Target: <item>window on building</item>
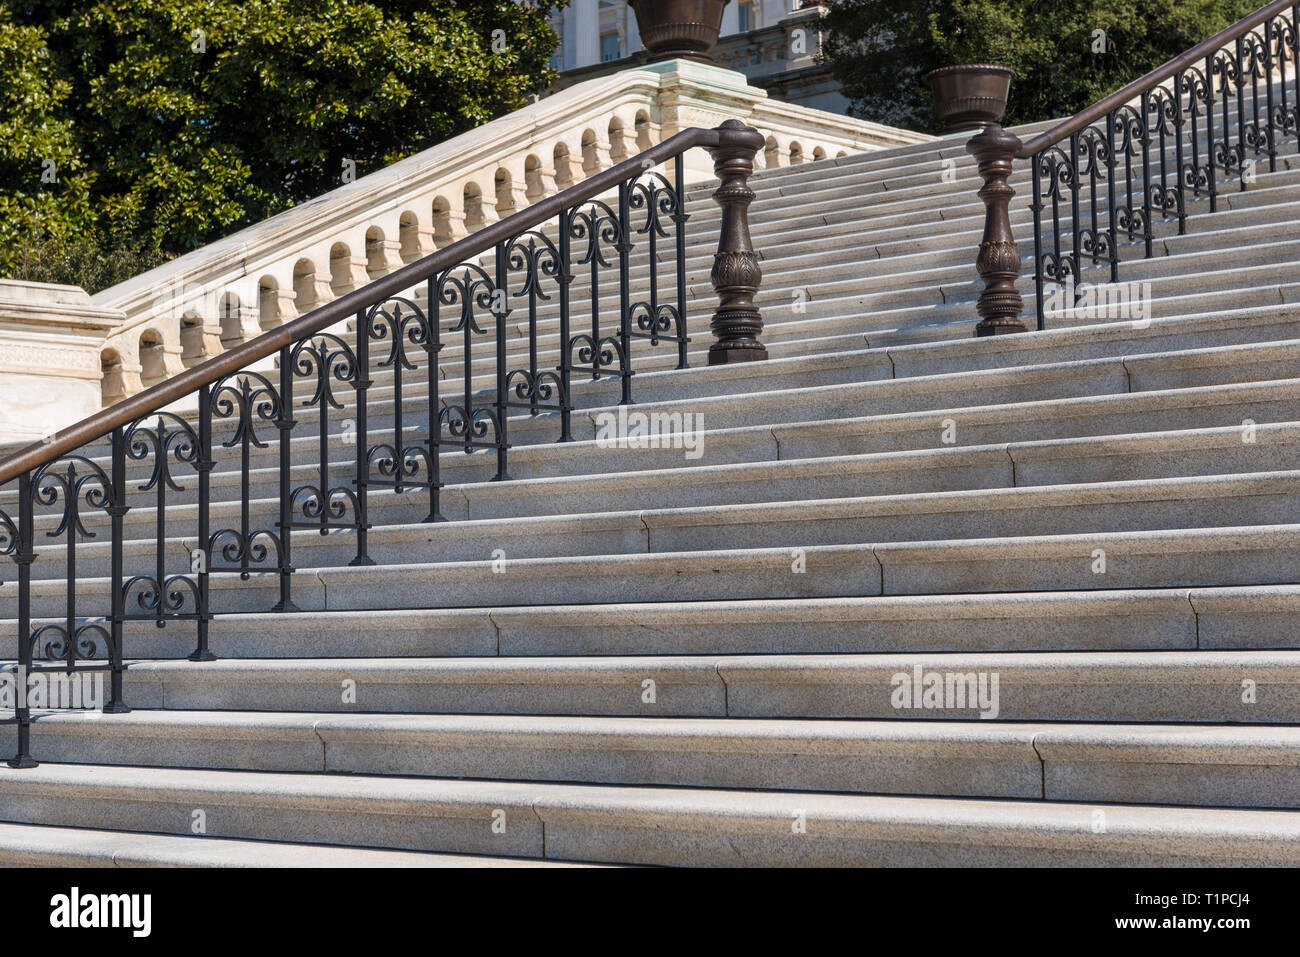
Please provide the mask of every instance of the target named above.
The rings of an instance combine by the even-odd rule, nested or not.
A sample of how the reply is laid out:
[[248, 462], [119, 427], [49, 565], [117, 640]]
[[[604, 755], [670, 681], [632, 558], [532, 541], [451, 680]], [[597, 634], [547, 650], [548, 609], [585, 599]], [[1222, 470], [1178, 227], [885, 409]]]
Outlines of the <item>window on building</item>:
[[603, 62], [607, 62], [619, 59], [621, 56], [621, 37], [616, 33], [609, 33], [601, 36], [601, 58]]
[[755, 4], [750, 0], [742, 0], [738, 5], [738, 28], [739, 32], [746, 32], [757, 28]]

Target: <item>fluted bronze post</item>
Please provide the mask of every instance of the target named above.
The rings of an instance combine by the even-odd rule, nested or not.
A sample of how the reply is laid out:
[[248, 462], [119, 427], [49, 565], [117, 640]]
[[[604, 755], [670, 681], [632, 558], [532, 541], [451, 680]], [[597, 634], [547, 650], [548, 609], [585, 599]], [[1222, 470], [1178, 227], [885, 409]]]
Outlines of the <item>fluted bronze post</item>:
[[976, 336], [984, 336], [1028, 331], [1020, 319], [1023, 302], [1016, 285], [1021, 266], [1020, 255], [1012, 233], [1009, 215], [1009, 203], [1015, 192], [1007, 181], [1013, 170], [1014, 157], [1021, 144], [1020, 139], [997, 124], [990, 124], [968, 142], [965, 149], [978, 160], [978, 171], [984, 183], [978, 194], [986, 206], [985, 226], [976, 261], [977, 271], [986, 284], [978, 299], [977, 310], [982, 319], [976, 326]]
[[763, 324], [761, 314], [754, 302], [762, 277], [757, 256], [753, 250], [748, 223], [748, 207], [756, 195], [747, 185], [757, 151], [765, 145], [765, 138], [757, 131], [732, 118], [719, 126], [720, 144], [709, 149], [721, 184], [712, 196], [722, 209], [719, 244], [710, 278], [720, 302], [710, 324], [716, 340], [709, 349], [708, 365], [718, 365], [767, 359], [767, 351], [759, 339]]

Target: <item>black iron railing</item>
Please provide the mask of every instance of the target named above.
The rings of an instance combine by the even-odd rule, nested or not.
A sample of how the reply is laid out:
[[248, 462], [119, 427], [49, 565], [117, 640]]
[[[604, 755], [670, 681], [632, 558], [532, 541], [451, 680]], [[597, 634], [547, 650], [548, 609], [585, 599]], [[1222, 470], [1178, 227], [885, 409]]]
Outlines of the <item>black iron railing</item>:
[[[1023, 300], [1016, 284], [1023, 264], [1010, 220], [1010, 202], [1015, 193], [1009, 182], [1018, 159], [1031, 160], [1036, 328], [1046, 328], [1045, 292], [1073, 289], [1073, 304], [1083, 296], [1083, 269], [1106, 268], [1108, 284], [1119, 283], [1122, 260], [1153, 257], [1157, 224], [1175, 224], [1179, 234], [1186, 232], [1190, 205], [1202, 199], [1214, 213], [1222, 190], [1232, 183], [1246, 190], [1259, 162], [1275, 171], [1284, 141], [1294, 137], [1300, 147], [1300, 8], [1296, 0], [1276, 0], [1141, 78], [1025, 142], [996, 122], [1002, 111], [990, 113], [966, 148], [977, 160], [987, 218], [975, 265], [985, 285], [979, 296], [977, 336], [1024, 332]], [[981, 68], [970, 67], [973, 83]]]
[[1121, 247], [1126, 245], [1143, 258], [1152, 257], [1156, 221], [1175, 224], [1179, 235], [1186, 232], [1189, 203], [1205, 199], [1210, 212], [1217, 212], [1219, 191], [1226, 188], [1248, 189], [1256, 163], [1275, 171], [1282, 142], [1297, 137], [1300, 100], [1300, 3], [1275, 1], [1207, 44], [1207, 52], [1194, 51], [1104, 101], [1105, 115], [1077, 129], [1053, 130], [1022, 145], [1016, 155], [1031, 159], [1037, 327], [1045, 328], [1044, 292], [1046, 284], [1075, 285], [1074, 301], [1078, 301], [1084, 267], [1106, 267], [1110, 283], [1120, 282]]
[[[0, 462], [0, 550], [18, 570], [0, 617], [16, 619], [13, 717], [18, 729], [14, 766], [30, 767], [32, 707], [25, 695], [31, 675], [56, 673], [69, 679], [106, 671], [110, 678], [106, 711], [127, 711], [123, 695], [124, 627], [131, 623], [195, 625], [193, 660], [211, 660], [212, 577], [272, 574], [279, 578], [278, 612], [294, 611], [294, 532], [354, 535], [353, 565], [375, 564], [369, 554], [370, 502], [376, 492], [428, 496], [427, 522], [440, 521], [441, 455], [453, 451], [495, 456], [495, 481], [508, 480], [511, 414], [553, 418], [556, 441], [570, 441], [575, 382], [617, 379], [621, 403], [633, 402], [637, 349], [671, 348], [677, 368], [687, 368], [688, 324], [683, 153], [698, 146], [710, 151], [721, 184], [714, 195], [723, 212], [712, 280], [720, 301], [712, 319], [710, 365], [766, 358], [755, 297], [761, 277], [746, 220], [754, 155], [765, 139], [735, 120], [714, 130], [688, 129], [629, 160], [71, 427]], [[219, 463], [239, 476], [235, 514], [213, 528], [212, 482]], [[274, 515], [256, 495], [255, 455], [278, 445]], [[109, 557], [98, 587], [78, 570], [83, 550], [105, 541]], [[545, 362], [539, 307], [554, 302], [558, 359]], [[39, 544], [63, 550], [58, 578], [32, 579]], [[125, 519], [138, 502], [154, 509], [152, 529], [127, 543]], [[440, 377], [440, 359], [449, 342], [458, 346], [461, 373], [454, 385]], [[632, 253], [640, 246], [648, 255], [649, 280], [640, 285], [631, 278]], [[527, 335], [512, 336], [506, 318], [526, 309]], [[187, 562], [177, 563], [174, 541], [192, 528]], [[349, 436], [342, 459], [330, 458], [340, 431]], [[601, 290], [612, 282], [618, 303], [611, 309]], [[675, 252], [675, 263], [665, 276], [660, 253]], [[194, 416], [177, 412], [174, 402], [194, 401]], [[305, 453], [309, 479], [293, 480]], [[177, 505], [193, 481], [195, 502]], [[375, 414], [387, 416], [385, 429], [370, 428]], [[340, 327], [355, 319], [354, 336]]]

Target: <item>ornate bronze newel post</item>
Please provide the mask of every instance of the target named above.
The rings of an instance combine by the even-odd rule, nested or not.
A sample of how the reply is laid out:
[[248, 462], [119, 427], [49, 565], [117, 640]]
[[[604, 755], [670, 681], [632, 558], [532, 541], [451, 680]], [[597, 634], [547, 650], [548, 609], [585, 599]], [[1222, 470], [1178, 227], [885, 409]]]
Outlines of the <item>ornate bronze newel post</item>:
[[965, 145], [978, 162], [978, 170], [984, 184], [978, 193], [986, 208], [985, 227], [976, 260], [976, 269], [986, 285], [978, 298], [977, 311], [981, 318], [976, 328], [976, 336], [984, 336], [1028, 331], [1020, 318], [1024, 301], [1016, 286], [1021, 266], [1021, 259], [1011, 228], [1008, 208], [1015, 191], [1007, 181], [1013, 171], [1014, 158], [1021, 144], [1019, 137], [992, 123]]
[[753, 172], [754, 156], [766, 142], [761, 133], [732, 118], [720, 125], [720, 145], [709, 149], [720, 184], [713, 197], [722, 209], [719, 244], [710, 278], [720, 302], [710, 325], [716, 340], [709, 349], [708, 365], [718, 365], [767, 359], [767, 351], [759, 339], [764, 322], [754, 300], [763, 277], [751, 241], [748, 222], [748, 207], [756, 196], [746, 183]]
[[1009, 203], [1015, 192], [1008, 182], [1021, 141], [999, 125], [1006, 108], [1013, 72], [1008, 68], [984, 63], [945, 67], [927, 74], [934, 93], [936, 110], [947, 131], [981, 130], [965, 147], [976, 159], [983, 185], [978, 194], [986, 207], [985, 226], [975, 265], [985, 285], [976, 305], [981, 319], [976, 328], [976, 336], [1028, 331], [1019, 318], [1024, 303], [1015, 285], [1022, 265], [1010, 224]]

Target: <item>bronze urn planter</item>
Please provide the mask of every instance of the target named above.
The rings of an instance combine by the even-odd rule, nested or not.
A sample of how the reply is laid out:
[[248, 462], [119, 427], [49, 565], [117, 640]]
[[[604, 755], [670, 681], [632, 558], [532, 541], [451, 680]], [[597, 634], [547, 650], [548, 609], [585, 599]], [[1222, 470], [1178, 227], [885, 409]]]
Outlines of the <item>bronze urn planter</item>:
[[707, 63], [714, 63], [710, 52], [718, 42], [724, 9], [729, 0], [629, 0], [629, 4], [634, 10], [642, 42], [650, 53], [652, 62], [681, 58]]
[[942, 124], [949, 133], [983, 128], [1000, 122], [1006, 111], [1013, 71], [1009, 67], [987, 64], [965, 64], [941, 68], [926, 74], [933, 92], [936, 111]]

